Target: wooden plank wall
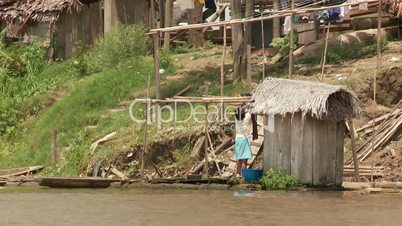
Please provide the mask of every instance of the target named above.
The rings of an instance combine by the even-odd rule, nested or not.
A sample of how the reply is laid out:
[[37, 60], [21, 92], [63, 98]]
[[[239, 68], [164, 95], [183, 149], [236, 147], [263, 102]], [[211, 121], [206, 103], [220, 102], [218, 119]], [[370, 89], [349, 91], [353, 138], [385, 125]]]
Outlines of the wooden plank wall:
[[103, 23], [101, 9], [101, 2], [95, 2], [88, 5], [85, 5], [84, 9], [78, 12], [74, 10], [72, 13], [65, 11], [61, 16], [57, 22], [55, 26], [56, 31], [54, 39], [55, 58], [67, 58], [72, 56], [74, 51], [74, 47], [76, 43], [80, 42], [84, 44], [91, 44], [95, 42], [97, 38], [103, 34]]
[[117, 5], [117, 14], [119, 21], [123, 24], [134, 24], [142, 22], [146, 25], [150, 24], [149, 23], [149, 1], [147, 0], [135, 0], [137, 1], [129, 0], [118, 0], [116, 1]]
[[280, 116], [275, 116], [275, 129], [272, 134], [265, 129], [264, 154], [264, 172], [271, 168], [281, 168], [295, 176], [299, 183], [319, 186], [323, 185], [327, 186], [332, 185], [340, 186], [342, 184], [343, 162], [344, 123], [345, 122], [326, 121], [314, 119], [308, 116], [303, 123], [301, 114], [294, 114], [293, 118], [290, 114], [283, 118]]

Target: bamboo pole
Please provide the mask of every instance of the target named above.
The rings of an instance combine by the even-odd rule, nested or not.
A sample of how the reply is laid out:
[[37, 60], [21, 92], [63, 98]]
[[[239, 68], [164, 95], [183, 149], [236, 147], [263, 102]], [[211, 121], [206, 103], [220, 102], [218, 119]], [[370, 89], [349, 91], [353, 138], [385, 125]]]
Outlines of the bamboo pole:
[[[290, 22], [290, 26], [289, 43], [289, 68], [288, 70], [289, 78], [291, 78], [293, 74], [294, 68], [294, 59], [293, 55], [294, 43], [294, 15], [296, 15], [292, 13]], [[295, 8], [295, 0], [292, 0], [291, 5], [291, 9], [294, 10]]]
[[[226, 53], [227, 37], [227, 33], [226, 26], [224, 26], [223, 29], [223, 50], [222, 54], [221, 71], [221, 82], [220, 86], [221, 97], [224, 97], [224, 85], [225, 77], [224, 70]], [[224, 105], [222, 102], [220, 112], [221, 112], [220, 117], [221, 115], [221, 119], [223, 122], [224, 114]]]
[[374, 73], [373, 82], [373, 99], [376, 104], [377, 86], [377, 76], [380, 72], [381, 62], [381, 32], [382, 14], [382, 0], [379, 0], [378, 17], [377, 37], [377, 73]]
[[359, 182], [360, 178], [359, 171], [359, 166], [357, 154], [356, 150], [355, 139], [356, 141], [355, 132], [355, 128], [353, 120], [349, 120], [348, 123], [350, 132], [350, 136], [351, 140], [352, 151], [354, 166], [354, 173], [356, 182]]
[[207, 137], [209, 132], [208, 129], [209, 124], [208, 119], [208, 103], [205, 104], [206, 109], [205, 124], [205, 130], [204, 153], [205, 154], [204, 159], [204, 176], [206, 180], [208, 177], [208, 170], [209, 166], [208, 161], [208, 137]]
[[[148, 121], [149, 115], [148, 115], [151, 102], [149, 100], [146, 104], [145, 117], [144, 133], [144, 137], [143, 150], [141, 154], [141, 170], [140, 168], [141, 176], [141, 180], [145, 179], [144, 178], [144, 172], [146, 157], [148, 146]], [[148, 77], [147, 85], [147, 89], [146, 93], [148, 99], [149, 98], [150, 92], [150, 74]]]
[[330, 29], [330, 24], [332, 23], [328, 22], [328, 26], [326, 34], [325, 41], [324, 51], [322, 64], [321, 73], [321, 80], [322, 82], [324, 78], [325, 68], [327, 53], [328, 45], [328, 41]]
[[263, 72], [262, 70], [263, 79], [265, 79], [265, 45], [264, 28], [264, 22], [262, 18], [263, 18], [263, 12], [261, 12], [261, 31], [262, 45], [262, 49], [263, 63], [262, 61]]
[[221, 97], [225, 96], [224, 95], [224, 83], [225, 77], [224, 72], [225, 58], [226, 54], [227, 36], [226, 26], [224, 26], [223, 37], [223, 46], [222, 57], [221, 70], [220, 72], [221, 76], [221, 80], [220, 89]]

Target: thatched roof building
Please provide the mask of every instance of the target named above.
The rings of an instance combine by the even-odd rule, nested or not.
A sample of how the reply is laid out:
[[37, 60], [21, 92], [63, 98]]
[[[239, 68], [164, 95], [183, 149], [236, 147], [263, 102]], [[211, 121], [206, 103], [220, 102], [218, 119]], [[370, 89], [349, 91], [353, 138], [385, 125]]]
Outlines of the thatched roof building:
[[296, 177], [299, 183], [317, 186], [341, 186], [343, 178], [343, 168], [345, 119], [349, 119], [360, 114], [358, 100], [354, 94], [343, 87], [311, 82], [269, 78], [258, 86], [253, 96], [255, 101], [253, 108], [254, 112], [265, 115], [270, 115], [267, 119], [268, 123], [264, 131], [264, 171], [274, 168], [281, 168]]
[[0, 19], [5, 21], [12, 22], [19, 22], [23, 23], [27, 20], [30, 20], [40, 22], [56, 22], [64, 10], [70, 11], [73, 10], [79, 11], [84, 5], [82, 2], [88, 3], [92, 1], [68, 0], [0, 0]]
[[302, 113], [303, 118], [307, 115], [320, 119], [325, 118], [336, 120], [341, 120], [354, 117], [360, 114], [360, 109], [358, 106], [358, 100], [356, 96], [345, 88], [341, 86], [337, 86], [320, 83], [273, 78], [267, 78], [263, 83], [258, 86], [253, 97], [255, 101], [254, 106], [254, 112], [261, 114], [271, 114], [284, 116], [288, 113], [294, 114], [300, 112]]
[[0, 28], [6, 30], [6, 37], [8, 41], [20, 41], [22, 44], [31, 42], [34, 37], [40, 37], [48, 48], [48, 56], [55, 59], [60, 58], [66, 58], [72, 56], [76, 43], [91, 44], [117, 23], [128, 24], [142, 23], [149, 24], [150, 18], [150, 0], [0, 0]]

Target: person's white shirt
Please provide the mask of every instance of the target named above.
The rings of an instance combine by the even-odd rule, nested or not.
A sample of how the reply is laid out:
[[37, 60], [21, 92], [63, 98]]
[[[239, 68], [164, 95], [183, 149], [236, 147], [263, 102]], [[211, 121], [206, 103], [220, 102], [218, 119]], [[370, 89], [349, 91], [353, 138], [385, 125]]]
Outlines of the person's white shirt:
[[248, 111], [243, 119], [244, 120], [239, 120], [235, 119], [235, 125], [236, 133], [236, 137], [244, 137], [244, 136], [250, 139], [252, 134], [252, 124], [251, 115]]

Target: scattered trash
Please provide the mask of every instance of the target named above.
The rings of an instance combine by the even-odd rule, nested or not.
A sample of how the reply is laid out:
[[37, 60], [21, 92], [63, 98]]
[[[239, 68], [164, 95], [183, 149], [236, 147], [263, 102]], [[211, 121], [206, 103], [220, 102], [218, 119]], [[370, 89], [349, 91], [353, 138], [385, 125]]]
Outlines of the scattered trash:
[[388, 62], [392, 62], [392, 63], [396, 62], [400, 60], [400, 58], [394, 57], [393, 57], [389, 59]]
[[160, 70], [159, 68], [159, 73], [162, 74], [166, 73], [165, 72], [165, 69], [161, 68]]

